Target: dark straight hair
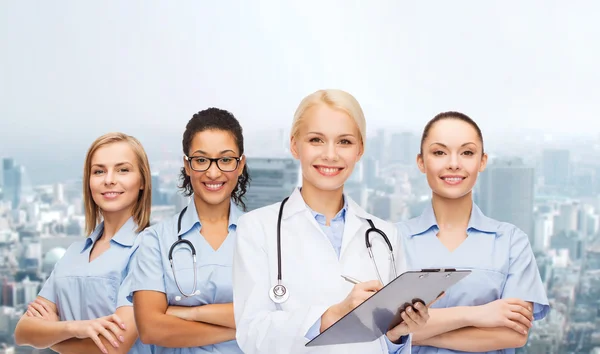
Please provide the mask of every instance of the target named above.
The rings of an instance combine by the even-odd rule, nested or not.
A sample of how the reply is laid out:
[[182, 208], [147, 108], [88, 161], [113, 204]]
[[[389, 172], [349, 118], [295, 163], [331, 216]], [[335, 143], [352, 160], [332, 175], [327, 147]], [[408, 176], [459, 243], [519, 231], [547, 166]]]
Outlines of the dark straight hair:
[[423, 155], [423, 145], [433, 125], [439, 121], [449, 119], [454, 119], [462, 121], [467, 123], [472, 126], [475, 130], [480, 140], [482, 147], [482, 155], [484, 151], [483, 148], [483, 140], [482, 133], [478, 125], [468, 116], [466, 114], [454, 111], [449, 111], [447, 112], [443, 112], [438, 114], [433, 118], [426, 124], [422, 134], [420, 146], [420, 154]]

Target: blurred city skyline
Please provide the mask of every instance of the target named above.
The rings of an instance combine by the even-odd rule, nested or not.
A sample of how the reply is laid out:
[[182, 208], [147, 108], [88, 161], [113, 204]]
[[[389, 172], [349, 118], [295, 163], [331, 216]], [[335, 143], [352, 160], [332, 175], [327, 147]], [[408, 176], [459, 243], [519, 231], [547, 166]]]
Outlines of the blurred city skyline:
[[486, 216], [515, 224], [527, 233], [552, 307], [548, 317], [534, 325], [527, 346], [517, 353], [587, 354], [600, 352], [600, 129], [598, 92], [600, 52], [600, 2], [590, 0], [567, 2], [541, 0], [490, 2], [471, 0], [457, 2], [435, 1], [427, 2], [319, 0], [284, 2], [269, 0], [214, 2], [181, 1], [175, 2], [79, 2], [58, 0], [52, 2], [0, 1], [0, 162], [0, 352], [37, 353], [29, 348], [12, 348], [15, 324], [68, 246], [83, 236], [82, 169], [87, 148], [100, 135], [116, 130], [135, 136], [144, 145], [152, 166], [153, 223], [172, 216], [188, 202], [177, 192], [183, 130], [194, 113], [212, 106], [232, 111], [244, 128], [245, 148], [253, 181], [245, 198], [252, 209], [281, 200], [296, 184], [299, 168], [287, 150], [293, 113], [303, 97], [321, 88], [339, 88], [356, 96], [366, 115], [368, 137], [365, 155], [345, 187], [345, 192], [370, 213], [394, 223], [419, 215], [431, 194], [425, 177], [416, 168], [415, 159], [423, 126], [440, 111], [463, 111], [479, 124], [490, 161], [475, 187], [474, 199]]

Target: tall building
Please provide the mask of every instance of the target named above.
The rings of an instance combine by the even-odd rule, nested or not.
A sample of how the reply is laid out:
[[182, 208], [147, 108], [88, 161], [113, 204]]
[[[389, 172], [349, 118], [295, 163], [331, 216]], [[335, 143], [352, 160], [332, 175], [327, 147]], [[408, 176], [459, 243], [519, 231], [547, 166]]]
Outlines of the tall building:
[[10, 165], [14, 164], [14, 160], [11, 158], [3, 158], [2, 161], [2, 171], [0, 171], [0, 187], [3, 187], [4, 185], [4, 170], [9, 169], [13, 166]]
[[17, 283], [13, 281], [8, 281], [4, 278], [2, 285], [2, 306], [11, 307], [15, 307], [17, 300]]
[[544, 186], [563, 188], [569, 186], [570, 172], [570, 153], [568, 150], [554, 149], [547, 149], [543, 151], [542, 163], [544, 182]]
[[416, 163], [416, 157], [419, 152], [419, 138], [411, 132], [394, 133], [391, 137], [389, 147], [390, 161], [397, 163], [414, 166]]
[[2, 175], [3, 177], [3, 201], [10, 201], [12, 206], [13, 197], [14, 193], [14, 182], [13, 171], [15, 166], [14, 159], [10, 158], [4, 158], [3, 161]]
[[12, 169], [14, 166], [15, 165], [14, 160], [13, 158], [4, 158], [3, 161], [3, 171], [7, 171]]
[[245, 196], [245, 201], [248, 211], [281, 201], [286, 197], [290, 195], [294, 188], [299, 185], [299, 165], [298, 161], [292, 158], [247, 158], [247, 164], [251, 180], [249, 188]]
[[60, 183], [58, 183], [53, 186], [54, 200], [54, 202], [58, 204], [63, 204], [65, 201], [64, 185]]
[[13, 209], [17, 209], [22, 200], [33, 196], [33, 190], [31, 184], [30, 184], [26, 174], [25, 167], [20, 165], [15, 164], [14, 159], [10, 158], [3, 158], [3, 184], [4, 182], [3, 191], [3, 200], [10, 202]]
[[584, 240], [582, 236], [579, 232], [575, 231], [560, 231], [553, 236], [551, 240], [551, 248], [556, 249], [568, 249], [569, 258], [572, 260], [579, 260], [583, 256], [584, 250]]
[[381, 163], [384, 163], [388, 161], [388, 154], [386, 140], [386, 134], [384, 129], [378, 129], [376, 136], [371, 137], [367, 140], [365, 153], [365, 157], [369, 157]]
[[377, 184], [377, 180], [379, 176], [379, 161], [371, 157], [366, 157], [362, 159], [363, 175], [363, 182], [367, 187], [372, 188]]
[[154, 206], [165, 205], [167, 204], [165, 199], [166, 199], [164, 194], [161, 189], [160, 190], [161, 186], [160, 176], [158, 172], [152, 172], [151, 176], [152, 194], [152, 205]]
[[575, 231], [579, 229], [578, 228], [579, 204], [575, 203], [566, 203], [560, 205], [558, 213], [555, 217], [555, 221], [554, 234], [557, 234], [561, 232]]
[[551, 236], [553, 235], [554, 223], [554, 219], [553, 215], [546, 213], [536, 213], [535, 218], [534, 233], [532, 245], [534, 252], [540, 253], [544, 252], [548, 250], [550, 246]]
[[366, 207], [368, 200], [368, 195], [367, 188], [369, 185], [365, 183], [365, 160], [360, 160], [355, 166], [353, 172], [346, 182], [344, 186], [344, 193], [349, 196], [352, 200], [362, 207]]
[[533, 213], [534, 205], [534, 168], [524, 165], [520, 159], [511, 159], [509, 160], [501, 160], [489, 165], [487, 169], [481, 174], [478, 182], [479, 192], [477, 196], [477, 202], [483, 213], [489, 217], [501, 221], [513, 224], [525, 232], [529, 237], [532, 244], [534, 243], [534, 235], [533, 231], [534, 221]]

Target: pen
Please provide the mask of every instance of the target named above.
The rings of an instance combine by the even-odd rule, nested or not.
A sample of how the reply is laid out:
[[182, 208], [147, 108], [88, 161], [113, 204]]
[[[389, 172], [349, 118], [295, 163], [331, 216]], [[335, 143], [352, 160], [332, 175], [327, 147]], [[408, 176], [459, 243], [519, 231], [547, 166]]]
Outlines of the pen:
[[361, 283], [360, 281], [354, 278], [348, 276], [342, 275], [340, 276], [345, 279], [347, 281], [351, 283], [356, 284]]

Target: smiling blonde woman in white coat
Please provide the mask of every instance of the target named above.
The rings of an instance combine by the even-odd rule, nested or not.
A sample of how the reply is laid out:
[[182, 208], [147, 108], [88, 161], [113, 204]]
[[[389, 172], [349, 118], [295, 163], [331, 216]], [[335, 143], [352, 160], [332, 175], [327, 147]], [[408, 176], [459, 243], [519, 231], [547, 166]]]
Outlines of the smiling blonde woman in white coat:
[[[405, 271], [405, 262], [401, 245], [393, 225], [370, 215], [343, 193], [343, 187], [364, 151], [366, 125], [361, 107], [353, 96], [341, 90], [320, 90], [306, 97], [300, 104], [294, 117], [290, 145], [293, 156], [300, 161], [302, 172], [302, 187], [294, 190], [283, 208], [281, 224], [281, 284], [285, 286], [289, 297], [283, 303], [276, 303], [271, 298], [272, 287], [278, 284], [278, 268], [277, 228], [280, 202], [247, 213], [238, 220], [236, 249], [234, 254], [233, 271], [234, 312], [237, 331], [236, 336], [239, 346], [246, 354], [287, 353], [410, 353], [411, 341], [410, 334], [425, 324], [429, 317], [427, 308], [419, 304], [408, 308], [402, 315], [405, 321], [373, 342], [305, 348], [305, 344], [361, 303], [383, 286], [378, 277], [386, 284], [394, 278], [394, 265], [398, 275]], [[372, 249], [377, 265], [376, 271], [365, 244], [365, 233], [369, 226], [368, 219], [389, 238], [395, 258], [395, 266], [390, 260], [388, 246], [380, 235], [371, 232]], [[350, 276], [365, 282], [354, 285], [344, 280], [341, 275]]]

